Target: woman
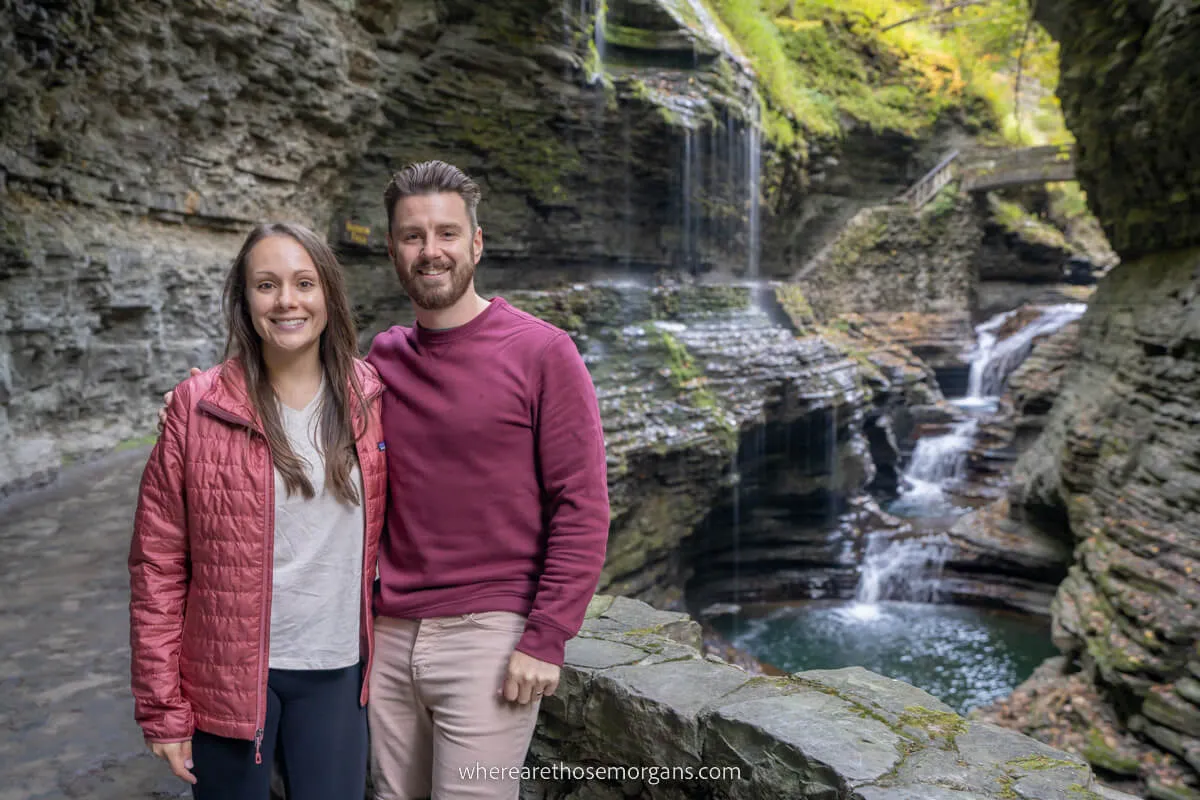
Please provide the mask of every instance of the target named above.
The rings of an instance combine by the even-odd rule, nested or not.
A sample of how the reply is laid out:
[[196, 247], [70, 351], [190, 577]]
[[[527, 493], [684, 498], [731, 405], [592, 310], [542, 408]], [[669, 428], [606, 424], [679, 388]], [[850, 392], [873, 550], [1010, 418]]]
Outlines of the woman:
[[130, 555], [132, 675], [136, 717], [153, 752], [169, 762], [174, 773], [192, 784], [195, 799], [268, 800], [273, 757], [278, 746], [288, 800], [363, 796], [367, 754], [365, 703], [373, 643], [368, 606], [385, 506], [386, 474], [379, 413], [381, 385], [373, 369], [357, 358], [357, 337], [339, 265], [330, 249], [311, 231], [288, 223], [255, 227], [231, 267], [224, 287], [228, 334], [225, 362], [180, 384], [173, 393], [163, 429], [143, 475]]

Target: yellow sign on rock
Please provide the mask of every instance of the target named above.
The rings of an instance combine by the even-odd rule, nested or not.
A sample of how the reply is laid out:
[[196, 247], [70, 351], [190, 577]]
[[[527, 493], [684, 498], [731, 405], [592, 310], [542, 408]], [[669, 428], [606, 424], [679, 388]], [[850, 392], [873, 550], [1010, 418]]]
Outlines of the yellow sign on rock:
[[349, 220], [346, 220], [344, 230], [347, 240], [351, 243], [364, 246], [368, 244], [371, 227], [357, 224]]

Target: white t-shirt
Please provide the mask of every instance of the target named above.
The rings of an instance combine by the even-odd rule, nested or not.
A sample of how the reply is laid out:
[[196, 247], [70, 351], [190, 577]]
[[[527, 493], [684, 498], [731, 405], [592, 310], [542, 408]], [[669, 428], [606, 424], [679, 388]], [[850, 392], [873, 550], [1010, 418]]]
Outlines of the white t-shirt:
[[318, 445], [319, 420], [325, 382], [307, 407], [298, 411], [279, 403], [282, 424], [292, 450], [307, 464], [306, 472], [316, 494], [311, 500], [298, 493], [289, 496], [281, 475], [275, 470], [275, 505], [273, 587], [270, 636], [269, 668], [299, 670], [340, 669], [360, 662], [360, 636], [364, 515], [365, 495], [357, 462], [350, 476], [362, 499], [359, 505], [342, 504], [331, 492], [325, 492], [325, 462]]

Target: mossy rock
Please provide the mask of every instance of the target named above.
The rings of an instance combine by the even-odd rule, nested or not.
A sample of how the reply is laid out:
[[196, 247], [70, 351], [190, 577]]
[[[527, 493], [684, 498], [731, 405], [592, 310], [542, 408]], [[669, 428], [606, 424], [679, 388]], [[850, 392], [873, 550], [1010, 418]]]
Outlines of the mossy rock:
[[1087, 733], [1087, 741], [1083, 749], [1082, 755], [1093, 766], [1113, 774], [1125, 776], [1136, 777], [1139, 770], [1139, 763], [1135, 754], [1123, 752], [1116, 748], [1112, 748], [1107, 745], [1103, 733], [1094, 728]]
[[812, 308], [807, 299], [801, 286], [797, 284], [783, 284], [775, 287], [775, 295], [778, 301], [798, 331], [804, 333], [812, 331], [816, 324], [816, 318]]

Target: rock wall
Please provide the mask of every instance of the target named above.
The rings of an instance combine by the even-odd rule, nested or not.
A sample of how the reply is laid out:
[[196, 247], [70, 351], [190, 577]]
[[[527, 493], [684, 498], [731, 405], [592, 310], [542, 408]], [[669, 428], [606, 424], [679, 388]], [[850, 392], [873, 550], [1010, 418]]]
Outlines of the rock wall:
[[699, 652], [699, 627], [684, 615], [660, 612], [629, 599], [596, 596], [580, 636], [569, 643], [559, 691], [543, 700], [541, 717], [527, 763], [523, 798], [564, 798], [770, 798], [799, 797], [868, 800], [951, 800], [971, 798], [1133, 800], [1101, 786], [1083, 760], [998, 726], [964, 719], [927, 693], [858, 668], [801, 672], [781, 677], [755, 676]]
[[[378, 247], [381, 192], [389, 173], [409, 158], [451, 158], [479, 176], [486, 195], [489, 262], [557, 260], [568, 270], [591, 258], [608, 267], [633, 259], [670, 268], [679, 249], [682, 214], [669, 207], [682, 171], [670, 153], [683, 150], [692, 119], [666, 113], [676, 96], [634, 91], [638, 82], [587, 84], [582, 31], [590, 26], [570, 4], [391, 3], [209, 4], [182, 1], [159, 4], [14, 3], [0, 11], [5, 102], [0, 113], [0, 441], [0, 495], [50, 478], [65, 464], [146, 440], [159, 394], [174, 384], [191, 364], [210, 364], [219, 357], [222, 340], [218, 292], [227, 265], [253, 221], [284, 218], [314, 226], [361, 260], [385, 298], [399, 293]], [[675, 74], [676, 81], [707, 75], [713, 84], [693, 89], [697, 118], [727, 120], [731, 145], [737, 136], [734, 102], [753, 96], [750, 76], [721, 41], [704, 40], [677, 21], [678, 46], [705, 51], [701, 64]], [[636, 236], [623, 224], [593, 224], [640, 197], [663, 197], [665, 205], [641, 218]], [[374, 231], [366, 249], [349, 249], [344, 221], [368, 222]], [[624, 153], [628, 179], [635, 160], [650, 173], [627, 183], [599, 154]], [[630, 131], [638, 131], [638, 143], [617, 146]], [[719, 196], [719, 186], [695, 197]]]
[[304, 3], [299, 11], [232, 4], [17, 3], [0, 10], [0, 56], [5, 62], [0, 129], [0, 447], [0, 494], [50, 478], [60, 466], [150, 434], [155, 394], [175, 384], [189, 363], [213, 363], [220, 346], [217, 291], [242, 233], [254, 219], [291, 218], [320, 227], [342, 183], [341, 173], [359, 151], [378, 115], [378, 96], [371, 87], [376, 62], [372, 41], [350, 17], [331, 4]]
[[1194, 324], [1195, 271], [1200, 264], [1200, 250], [1142, 258], [1117, 267], [1100, 286], [1080, 326], [1080, 362], [1055, 405], [1042, 437], [1017, 465], [1017, 474], [1024, 477], [1011, 493], [1016, 511], [1046, 530], [1075, 544], [1075, 560], [1054, 602], [1055, 636], [1061, 650], [1079, 659], [1097, 682], [1108, 689], [1128, 722], [1200, 770], [1195, 748], [1200, 747], [1200, 708], [1185, 696], [1199, 666], [1196, 645], [1200, 630], [1200, 590], [1194, 576], [1200, 568], [1197, 507], [1187, 460], [1179, 454], [1194, 452], [1196, 429], [1191, 409], [1197, 400], [1196, 360], [1186, 333]]
[[1147, 0], [1131, 3], [1096, 0], [1071, 0], [1039, 4], [1035, 16], [1060, 43], [1061, 76], [1058, 91], [1066, 121], [1077, 141], [1076, 173], [1111, 244], [1123, 260], [1200, 243], [1200, 183], [1196, 158], [1196, 121], [1187, 99], [1197, 76], [1194, 49], [1200, 30], [1200, 20], [1194, 3], [1175, 0]]
[[[1074, 547], [1074, 560], [1054, 602], [1055, 641], [1128, 730], [1160, 748], [1131, 769], [1152, 798], [1200, 798], [1200, 692], [1193, 691], [1200, 671], [1198, 590], [1200, 503], [1191, 455], [1197, 451], [1197, 308], [1200, 204], [1195, 177], [1197, 124], [1189, 100], [1195, 66], [1191, 54], [1200, 40], [1200, 17], [1192, 3], [1161, 2], [1127, 3], [1072, 1], [1039, 5], [1036, 13], [1062, 45], [1062, 79], [1059, 90], [1067, 120], [1078, 141], [1078, 172], [1094, 210], [1123, 262], [1102, 280], [1079, 327], [1079, 362], [1063, 386], [1040, 438], [1016, 465], [1010, 516]], [[1077, 715], [1063, 715], [1063, 725], [1079, 724]], [[1097, 762], [1113, 747], [1096, 747]], [[1058, 686], [1078, 679], [1062, 674]]]
[[790, 275], [813, 245], [860, 205], [894, 194], [937, 150], [933, 142], [856, 130], [842, 143], [810, 141], [807, 148], [776, 152], [758, 131], [755, 79], [745, 59], [696, 0], [610, 0], [599, 36], [595, 3], [342, 0], [252, 4], [171, 0], [154, 4], [16, 1], [0, 8], [3, 107], [0, 115], [0, 446], [0, 495], [50, 478], [63, 466], [143, 439], [152, 432], [155, 400], [194, 364], [216, 360], [222, 340], [216, 293], [226, 266], [252, 222], [286, 217], [325, 232], [373, 294], [355, 296], [364, 317], [397, 292], [384, 264], [382, 190], [390, 173], [409, 160], [436, 156], [454, 161], [479, 178], [484, 190], [485, 265], [496, 286], [530, 288], [604, 277], [644, 277], [656, 272]]

